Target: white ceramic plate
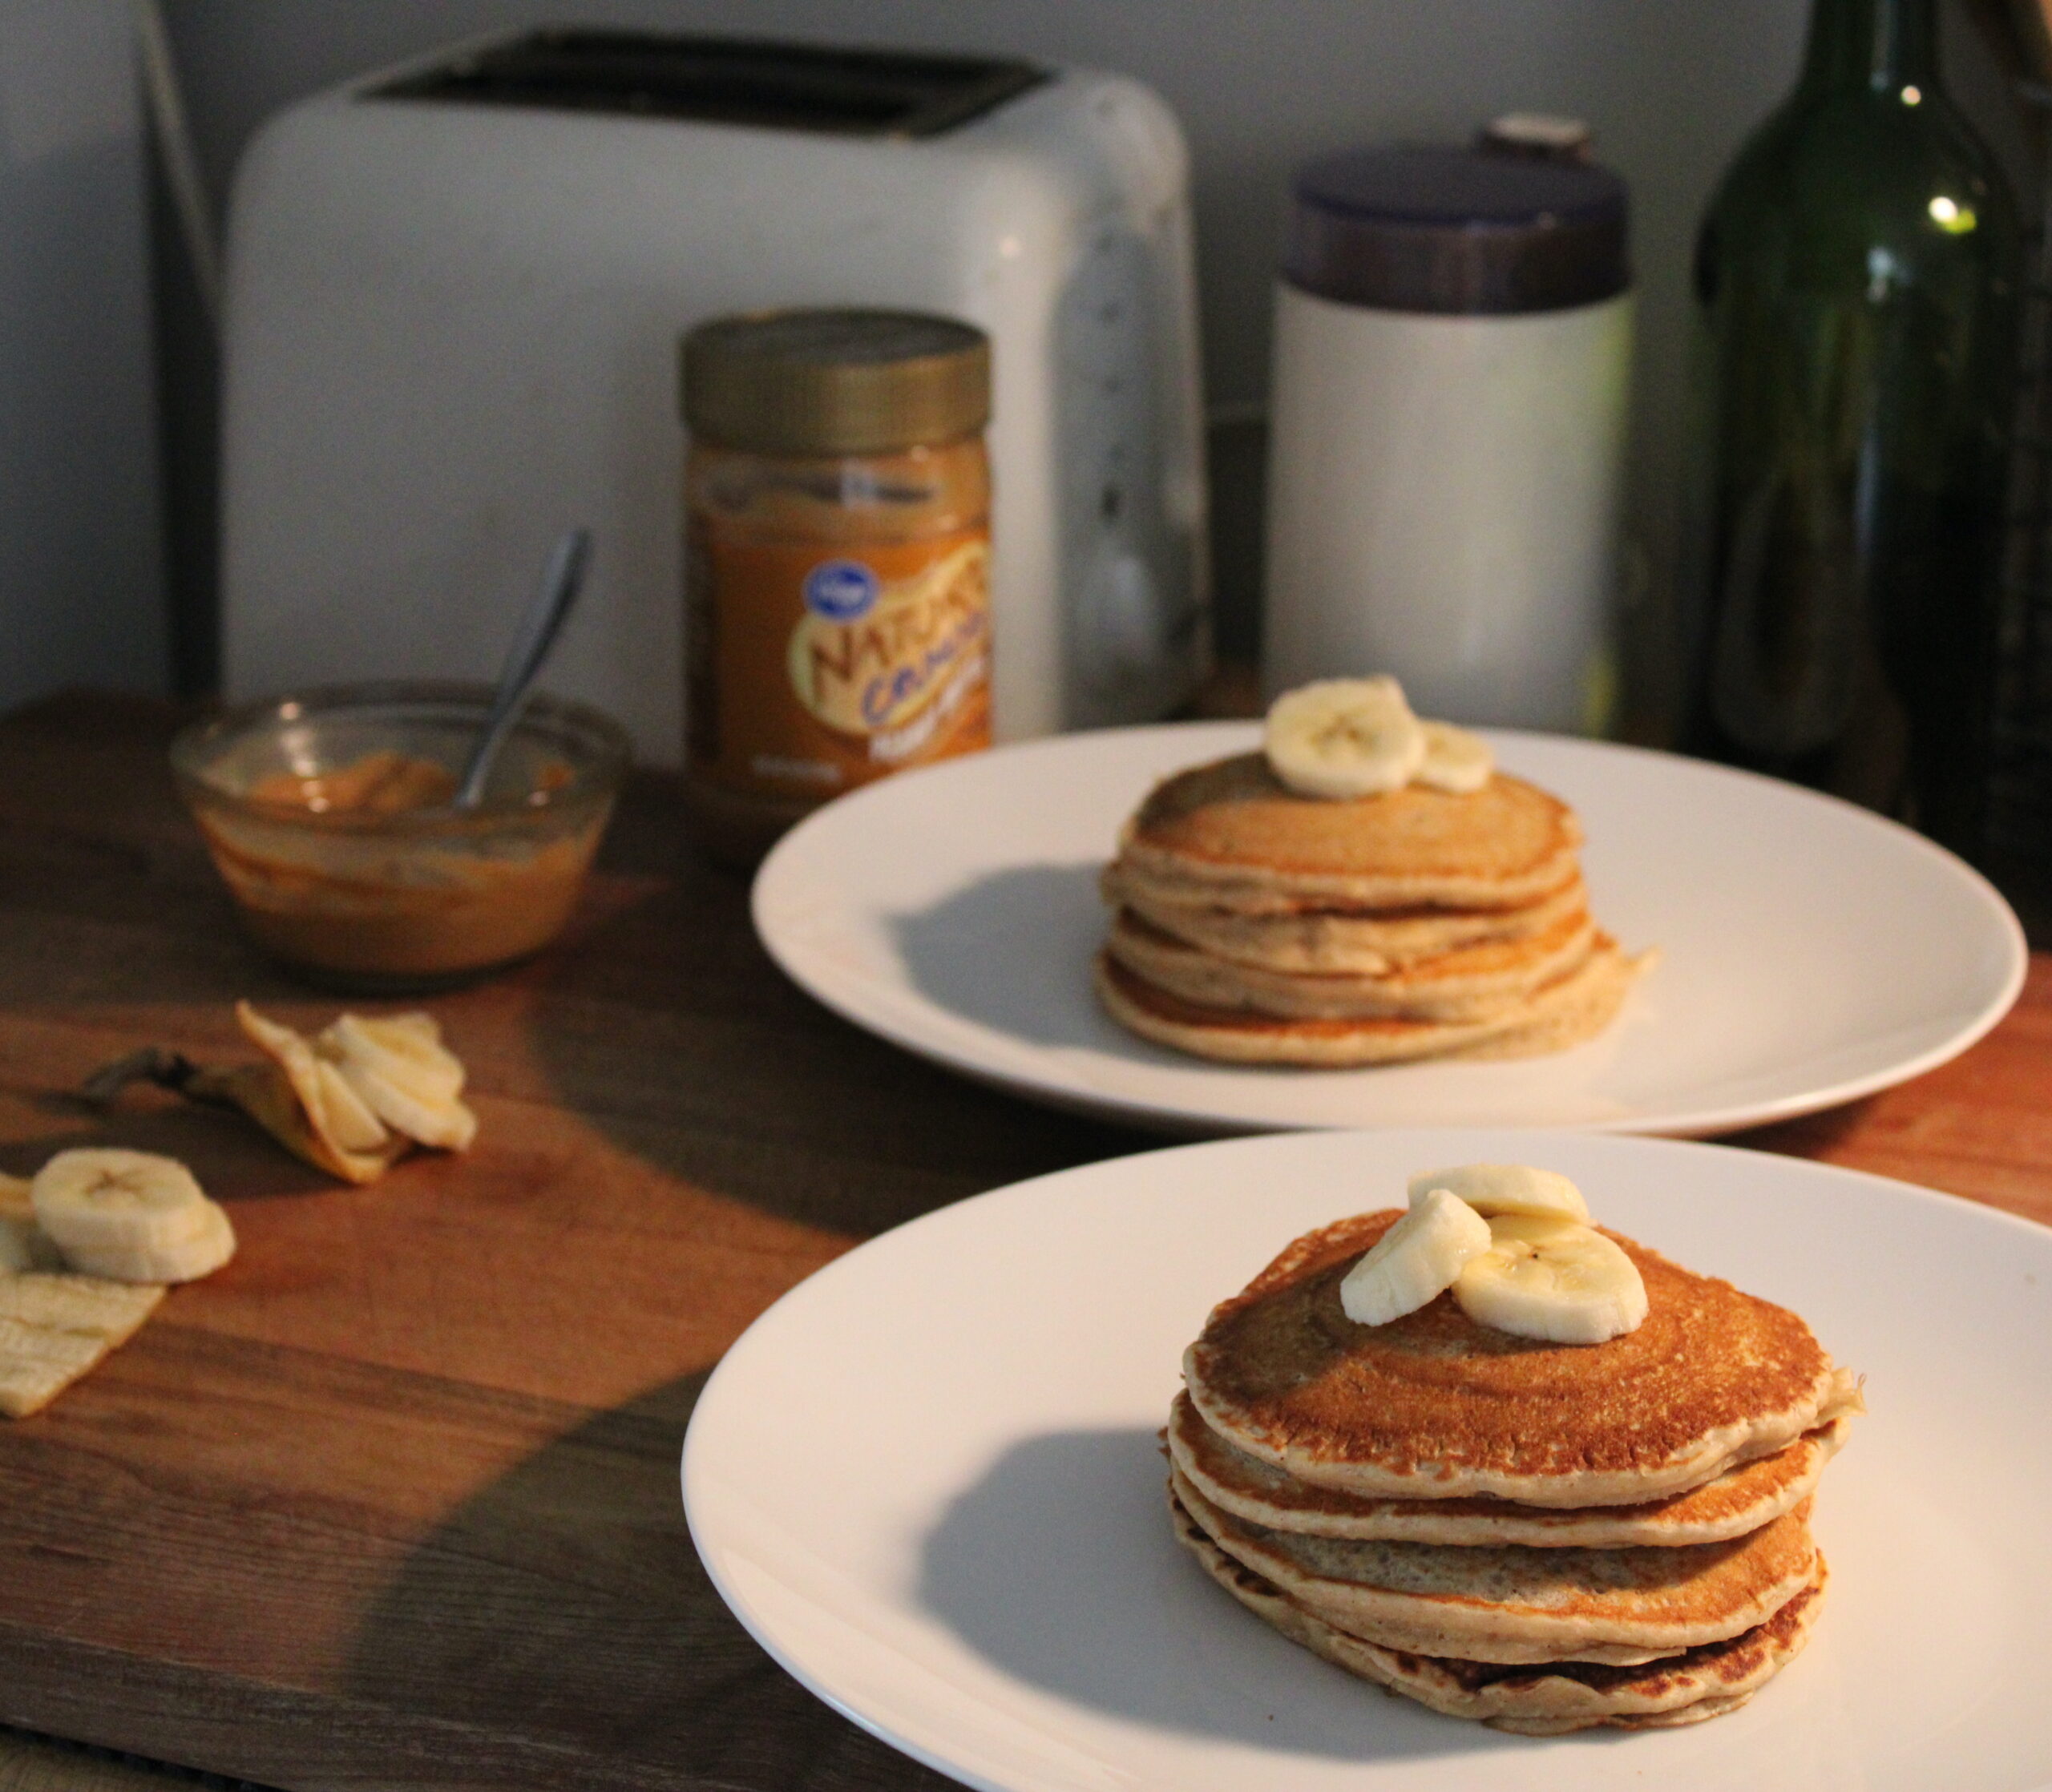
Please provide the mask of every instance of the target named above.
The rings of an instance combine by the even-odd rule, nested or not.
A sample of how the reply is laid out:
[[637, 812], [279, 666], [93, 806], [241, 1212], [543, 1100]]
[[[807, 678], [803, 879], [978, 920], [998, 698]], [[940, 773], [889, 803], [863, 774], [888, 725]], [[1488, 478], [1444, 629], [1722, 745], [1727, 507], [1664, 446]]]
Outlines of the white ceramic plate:
[[1583, 857], [1595, 915], [1630, 950], [1658, 946], [1663, 958], [1606, 1034], [1570, 1051], [1529, 1060], [1318, 1071], [1211, 1065], [1133, 1039], [1098, 1011], [1089, 969], [1105, 924], [1094, 884], [1125, 818], [1161, 776], [1258, 744], [1254, 724], [1206, 724], [1097, 732], [1012, 747], [881, 781], [817, 813], [786, 838], [764, 864], [753, 890], [756, 926], [772, 956], [804, 989], [858, 1026], [963, 1073], [1052, 1104], [1189, 1132], [1397, 1124], [1520, 1124], [1699, 1136], [1813, 1111], [1905, 1080], [1961, 1051], [2001, 1019], [2020, 991], [2027, 955], [2020, 926], [1999, 894], [1961, 862], [1899, 825], [1796, 787], [1670, 755], [1554, 737], [1493, 733], [1501, 763], [1572, 802], [1588, 834]]
[[[2043, 1673], [2051, 1656], [2052, 1231], [1909, 1185], [1735, 1148], [1550, 1132], [1393, 1132], [1242, 1140], [1142, 1154], [1019, 1185], [939, 1211], [857, 1249], [787, 1294], [728, 1354], [700, 1399], [683, 1453], [684, 1495], [696, 1543], [722, 1596], [778, 1661], [827, 1702], [895, 1746], [976, 1787], [1013, 1792], [2022, 1792], [2052, 1783]], [[1507, 1737], [1380, 1693], [1280, 1639], [1206, 1580], [1169, 1536], [1155, 1434], [1179, 1380], [1179, 1356], [1214, 1301], [1237, 1290], [1292, 1236], [1351, 1212], [1401, 1202], [1404, 1177], [1421, 1166], [1477, 1159], [1539, 1161], [1573, 1176], [1603, 1222], [1802, 1313], [1835, 1357], [1865, 1373], [1870, 1411], [1824, 1478], [1814, 1524], [1833, 1572], [1826, 1612], [1810, 1648], [1743, 1711], [1689, 1729], [1539, 1740]]]

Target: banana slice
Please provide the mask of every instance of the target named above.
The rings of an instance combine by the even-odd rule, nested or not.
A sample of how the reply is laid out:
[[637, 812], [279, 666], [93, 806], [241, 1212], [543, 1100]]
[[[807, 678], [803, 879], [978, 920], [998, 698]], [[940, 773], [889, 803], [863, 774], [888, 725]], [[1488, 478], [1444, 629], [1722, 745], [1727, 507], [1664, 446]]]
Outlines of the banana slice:
[[1265, 751], [1270, 769], [1286, 787], [1303, 796], [1339, 799], [1359, 797], [1399, 789], [1417, 773], [1426, 756], [1426, 737], [1394, 677], [1380, 676], [1315, 681], [1282, 694], [1269, 708], [1265, 726]]
[[477, 1133], [477, 1116], [458, 1099], [464, 1079], [463, 1066], [440, 1043], [438, 1027], [429, 1016], [418, 1013], [376, 1020], [345, 1014], [318, 1035], [314, 1043], [325, 1066], [344, 1078], [370, 1111], [395, 1133], [423, 1144], [456, 1151], [467, 1148]]
[[343, 1014], [317, 1036], [317, 1044], [326, 1044], [337, 1063], [356, 1066], [413, 1100], [434, 1106], [456, 1100], [465, 1082], [465, 1067], [442, 1043], [438, 1026], [429, 1015], [417, 1012], [378, 1019]]
[[386, 1143], [389, 1135], [381, 1117], [337, 1065], [317, 1060], [315, 1074], [319, 1080], [329, 1131], [340, 1148], [353, 1152], [374, 1152]]
[[65, 1247], [64, 1256], [70, 1268], [83, 1274], [123, 1282], [158, 1285], [194, 1281], [215, 1272], [233, 1257], [237, 1243], [228, 1214], [218, 1204], [202, 1197], [197, 1226], [187, 1235], [167, 1240], [149, 1239], [126, 1243]]
[[31, 1183], [31, 1200], [37, 1224], [70, 1261], [80, 1251], [176, 1248], [206, 1229], [210, 1203], [186, 1166], [165, 1156], [117, 1148], [79, 1148], [61, 1152], [45, 1164]]
[[1492, 1247], [1490, 1225], [1461, 1200], [1442, 1189], [1434, 1189], [1404, 1215], [1350, 1271], [1341, 1283], [1340, 1300], [1346, 1317], [1359, 1324], [1379, 1326], [1424, 1306], [1454, 1283], [1465, 1265]]
[[1512, 1214], [1541, 1216], [1585, 1223], [1591, 1218], [1585, 1201], [1575, 1185], [1558, 1173], [1527, 1166], [1482, 1163], [1421, 1173], [1409, 1179], [1409, 1205], [1417, 1208], [1432, 1190], [1444, 1189], [1453, 1193], [1486, 1218]]
[[393, 1132], [422, 1144], [457, 1152], [467, 1149], [475, 1139], [479, 1123], [474, 1112], [454, 1097], [435, 1102], [425, 1101], [358, 1063], [345, 1059], [338, 1064], [323, 1068], [337, 1069], [366, 1104]]
[[1493, 751], [1481, 737], [1452, 724], [1432, 720], [1420, 722], [1425, 743], [1424, 757], [1413, 777], [1417, 784], [1452, 793], [1472, 793], [1487, 785], [1494, 772]]
[[1489, 1221], [1491, 1245], [1464, 1264], [1452, 1285], [1464, 1312], [1477, 1323], [1517, 1336], [1557, 1343], [1595, 1344], [1630, 1333], [1644, 1321], [1648, 1311], [1648, 1298], [1638, 1269], [1618, 1246], [1587, 1225], [1539, 1215], [1513, 1213]]

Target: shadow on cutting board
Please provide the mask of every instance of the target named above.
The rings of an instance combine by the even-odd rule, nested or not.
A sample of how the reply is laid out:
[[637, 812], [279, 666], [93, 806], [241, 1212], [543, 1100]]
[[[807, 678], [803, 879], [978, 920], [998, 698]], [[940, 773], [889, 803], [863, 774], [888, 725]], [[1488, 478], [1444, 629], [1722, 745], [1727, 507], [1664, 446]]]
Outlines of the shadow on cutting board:
[[[834, 1016], [783, 977], [757, 942], [749, 918], [746, 879], [697, 861], [661, 809], [667, 787], [650, 780], [624, 809], [605, 849], [608, 870], [573, 935], [515, 978], [525, 989], [527, 1028], [552, 1096], [622, 1147], [680, 1178], [782, 1218], [854, 1237], [868, 1236], [952, 1201], [1015, 1181], [1169, 1142], [1155, 1136], [1049, 1111], [986, 1088], [922, 1061]], [[460, 1038], [462, 998], [442, 1010], [454, 1035]]]
[[860, 1731], [790, 1679], [747, 1635], [714, 1592], [689, 1538], [679, 1491], [679, 1441], [705, 1377], [682, 1378], [576, 1427], [459, 1506], [417, 1544], [359, 1624], [338, 1689], [355, 1701], [479, 1733], [479, 1752], [507, 1789], [716, 1786], [729, 1792], [856, 1792], [859, 1788], [923, 1792], [952, 1785]]

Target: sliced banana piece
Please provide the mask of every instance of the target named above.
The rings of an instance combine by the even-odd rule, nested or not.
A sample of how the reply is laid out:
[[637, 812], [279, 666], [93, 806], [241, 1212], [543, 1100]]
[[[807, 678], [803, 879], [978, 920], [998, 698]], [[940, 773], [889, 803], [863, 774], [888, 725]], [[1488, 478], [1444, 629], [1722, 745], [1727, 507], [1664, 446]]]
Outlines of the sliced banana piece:
[[1529, 1166], [1481, 1163], [1420, 1173], [1409, 1179], [1409, 1205], [1417, 1208], [1432, 1190], [1444, 1189], [1455, 1194], [1485, 1218], [1511, 1214], [1542, 1216], [1587, 1223], [1590, 1218], [1589, 1209], [1577, 1187], [1564, 1175]]
[[1387, 675], [1368, 678], [1319, 680], [1298, 688], [1278, 697], [1266, 714], [1264, 751], [1272, 771], [1286, 786], [1301, 795], [1332, 799], [1356, 798], [1401, 789], [1417, 773], [1426, 756], [1426, 734], [1408, 704], [1398, 681]]
[[314, 1043], [325, 1066], [342, 1076], [372, 1112], [394, 1132], [420, 1144], [456, 1151], [468, 1148], [477, 1132], [477, 1116], [458, 1097], [464, 1080], [463, 1066], [439, 1042], [439, 1030], [426, 1015], [410, 1015], [378, 1020], [345, 1015], [322, 1031]]
[[1348, 1273], [1339, 1287], [1342, 1307], [1348, 1319], [1365, 1326], [1382, 1326], [1426, 1305], [1454, 1283], [1465, 1265], [1492, 1247], [1490, 1225], [1461, 1200], [1442, 1189], [1434, 1189], [1400, 1219]]
[[394, 1132], [420, 1144], [452, 1151], [465, 1151], [475, 1139], [479, 1122], [474, 1112], [453, 1096], [437, 1102], [425, 1101], [355, 1063], [344, 1060], [336, 1068], [378, 1116]]
[[313, 1072], [319, 1084], [328, 1132], [340, 1148], [353, 1152], [375, 1152], [386, 1144], [390, 1136], [381, 1117], [339, 1066], [317, 1059]]
[[129, 1150], [102, 1148], [66, 1150], [50, 1159], [31, 1181], [31, 1200], [37, 1224], [71, 1261], [79, 1250], [140, 1249], [176, 1246], [204, 1230], [210, 1203], [186, 1166], [168, 1157]]
[[1624, 1250], [1589, 1226], [1541, 1215], [1510, 1213], [1488, 1221], [1490, 1245], [1464, 1263], [1452, 1285], [1461, 1309], [1476, 1323], [1520, 1337], [1557, 1343], [1597, 1344], [1630, 1332], [1645, 1320], [1650, 1307], [1642, 1277]]
[[372, 1019], [345, 1013], [322, 1031], [316, 1043], [329, 1045], [337, 1062], [354, 1065], [414, 1100], [433, 1105], [454, 1100], [461, 1095], [466, 1073], [462, 1062], [442, 1043], [439, 1027], [429, 1015], [418, 1012]]
[[1425, 745], [1424, 756], [1413, 777], [1419, 785], [1453, 793], [1472, 793], [1487, 785], [1494, 772], [1493, 750], [1481, 737], [1450, 723], [1426, 720], [1420, 723]]
[[67, 1248], [64, 1255], [70, 1267], [83, 1274], [127, 1283], [167, 1284], [196, 1281], [224, 1266], [234, 1256], [237, 1241], [227, 1211], [211, 1201], [203, 1201], [200, 1225], [191, 1233], [175, 1240]]

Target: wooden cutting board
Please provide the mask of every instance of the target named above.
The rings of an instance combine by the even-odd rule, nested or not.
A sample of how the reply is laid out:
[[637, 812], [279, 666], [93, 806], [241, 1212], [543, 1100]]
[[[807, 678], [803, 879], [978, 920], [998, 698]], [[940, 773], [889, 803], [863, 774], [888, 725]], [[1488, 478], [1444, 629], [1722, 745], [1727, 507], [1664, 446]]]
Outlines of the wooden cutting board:
[[[481, 1141], [465, 1158], [418, 1157], [370, 1189], [333, 1188], [229, 1117], [146, 1095], [103, 1121], [66, 1096], [98, 1064], [148, 1042], [207, 1059], [247, 1055], [228, 1011], [238, 995], [308, 1028], [335, 1011], [272, 973], [244, 947], [162, 767], [171, 715], [155, 706], [75, 698], [0, 721], [0, 1168], [23, 1173], [62, 1145], [94, 1139], [173, 1152], [232, 1209], [244, 1246], [227, 1271], [172, 1295], [144, 1333], [40, 1418], [0, 1427], [0, 1721], [290, 1788], [858, 1788], [943, 1785], [834, 1716], [767, 1661], [713, 1595], [689, 1540], [677, 1488], [678, 1451], [693, 1398], [722, 1350], [776, 1295], [861, 1237], [972, 1191], [1156, 1141], [1024, 1106], [931, 1069], [836, 1022], [782, 981], [752, 942], [742, 885], [684, 854], [670, 787], [649, 780], [631, 793], [573, 938], [532, 968], [432, 1004], [471, 1070]], [[1965, 1061], [1905, 1090], [1763, 1140], [2052, 1213], [2052, 979], [2041, 964], [2026, 1009]]]
[[634, 792], [573, 941], [523, 973], [431, 1004], [471, 1070], [481, 1141], [466, 1157], [418, 1156], [368, 1189], [336, 1188], [229, 1117], [145, 1093], [104, 1122], [65, 1096], [98, 1063], [152, 1041], [204, 1059], [247, 1057], [228, 1010], [238, 994], [304, 1027], [335, 1011], [270, 971], [244, 947], [162, 767], [171, 716], [152, 707], [72, 700], [0, 723], [0, 1168], [25, 1173], [63, 1144], [101, 1140], [177, 1154], [232, 1211], [243, 1248], [219, 1277], [173, 1294], [139, 1337], [38, 1419], [0, 1427], [0, 1721], [289, 1787], [843, 1787], [944, 1784], [862, 1734], [798, 1688], [749, 1641], [710, 1590], [688, 1537], [677, 1487], [680, 1445], [693, 1398], [726, 1345], [779, 1293], [864, 1236], [975, 1190], [1149, 1142], [1012, 1104], [931, 1071], [832, 1021], [781, 979], [752, 942], [741, 882], [681, 858], [672, 790], [654, 781]]

